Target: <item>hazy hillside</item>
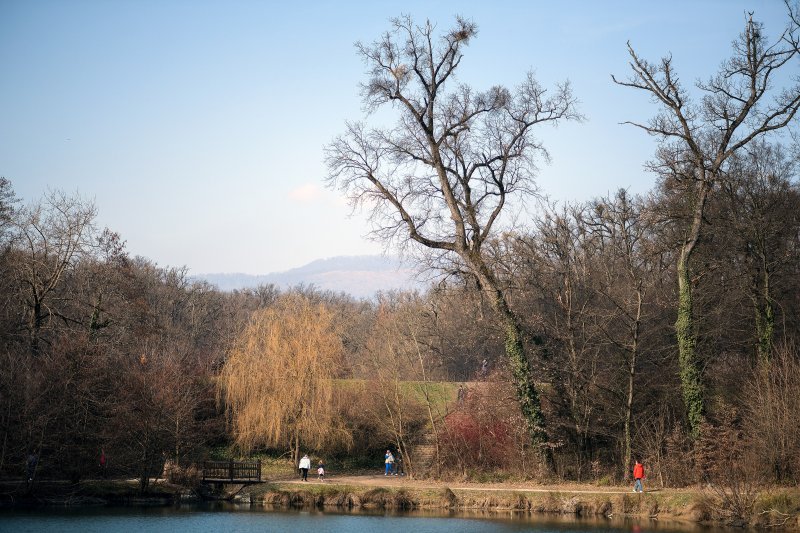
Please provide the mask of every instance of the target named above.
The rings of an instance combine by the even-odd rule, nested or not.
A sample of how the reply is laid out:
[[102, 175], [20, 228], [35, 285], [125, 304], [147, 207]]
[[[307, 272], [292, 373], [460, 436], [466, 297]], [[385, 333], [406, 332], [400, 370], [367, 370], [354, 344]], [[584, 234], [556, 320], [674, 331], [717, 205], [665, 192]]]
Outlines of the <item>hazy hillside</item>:
[[272, 283], [281, 288], [287, 288], [300, 284], [313, 285], [320, 289], [345, 292], [359, 298], [370, 297], [378, 291], [397, 289], [423, 289], [422, 284], [416, 281], [413, 270], [407, 265], [403, 265], [396, 256], [344, 256], [317, 260], [303, 266], [283, 272], [260, 275], [254, 275], [238, 273], [216, 273], [195, 275], [194, 278], [208, 281], [223, 291], [255, 287], [259, 285]]

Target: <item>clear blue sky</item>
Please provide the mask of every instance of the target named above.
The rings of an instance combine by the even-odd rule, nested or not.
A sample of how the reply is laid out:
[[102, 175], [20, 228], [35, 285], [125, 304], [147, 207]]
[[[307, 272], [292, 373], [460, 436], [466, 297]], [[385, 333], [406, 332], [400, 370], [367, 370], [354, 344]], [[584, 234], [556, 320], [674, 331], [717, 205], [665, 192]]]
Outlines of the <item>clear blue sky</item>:
[[627, 40], [645, 57], [656, 60], [669, 51], [685, 83], [710, 75], [729, 54], [730, 43], [743, 28], [746, 10], [755, 11], [771, 36], [782, 31], [786, 11], [780, 0], [648, 1], [437, 1], [385, 2], [303, 1], [298, 2], [153, 0], [0, 0], [0, 170], [26, 202], [39, 198], [48, 187], [79, 193], [97, 203], [100, 224], [121, 233], [130, 251], [164, 265], [189, 267], [193, 273], [228, 272], [265, 273], [290, 269], [318, 258], [381, 252], [381, 245], [365, 240], [365, 218], [351, 213], [337, 195], [323, 188], [323, 146], [343, 130], [345, 120], [363, 116], [357, 86], [365, 69], [354, 51], [354, 41], [372, 41], [388, 28], [388, 19], [403, 13], [447, 27], [456, 13], [476, 21], [480, 33], [467, 50], [459, 79], [482, 89], [498, 83], [514, 86], [531, 67], [545, 86], [570, 78], [588, 121], [539, 131], [554, 159], [539, 176], [541, 190], [555, 199], [585, 200], [624, 187], [643, 193], [654, 181], [642, 168], [655, 146], [643, 133], [619, 122], [648, 119], [655, 109], [644, 96], [611, 83], [610, 74], [627, 75]]

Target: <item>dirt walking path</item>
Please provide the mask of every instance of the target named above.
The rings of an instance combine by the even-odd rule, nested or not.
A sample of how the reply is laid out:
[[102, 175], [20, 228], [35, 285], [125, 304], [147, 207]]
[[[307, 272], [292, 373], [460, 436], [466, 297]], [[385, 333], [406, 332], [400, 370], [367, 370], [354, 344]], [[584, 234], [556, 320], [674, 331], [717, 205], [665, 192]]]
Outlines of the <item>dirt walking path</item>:
[[[346, 475], [329, 477], [324, 482], [325, 484], [395, 488], [422, 489], [442, 489], [446, 487], [452, 490], [465, 491], [531, 492], [546, 493], [552, 492], [582, 494], [623, 494], [632, 492], [632, 488], [620, 487], [595, 487], [584, 485], [568, 485], [564, 484], [548, 485], [541, 485], [530, 483], [490, 483], [486, 484], [457, 482], [443, 482], [413, 479], [403, 476], [365, 475]], [[324, 483], [310, 476], [309, 482], [304, 482], [298, 479], [277, 480], [273, 482], [281, 484], [317, 484]], [[648, 492], [688, 492], [680, 489], [656, 489]]]

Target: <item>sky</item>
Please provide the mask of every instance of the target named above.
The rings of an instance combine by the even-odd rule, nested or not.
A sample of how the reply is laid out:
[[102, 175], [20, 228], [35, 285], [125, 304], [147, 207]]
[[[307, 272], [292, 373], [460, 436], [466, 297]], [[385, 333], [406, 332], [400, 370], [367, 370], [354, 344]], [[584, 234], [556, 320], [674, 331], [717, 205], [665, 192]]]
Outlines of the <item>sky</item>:
[[644, 94], [612, 84], [611, 73], [624, 78], [629, 72], [626, 44], [629, 40], [640, 55], [654, 62], [669, 52], [685, 85], [709, 76], [730, 53], [730, 43], [743, 28], [747, 11], [753, 11], [771, 37], [781, 32], [787, 16], [781, 0], [563, 1], [541, 0], [362, 2], [333, 1], [73, 0], [0, 0], [0, 175], [7, 178], [24, 202], [36, 201], [50, 188], [78, 194], [97, 205], [97, 224], [120, 233], [130, 253], [147, 257], [162, 266], [187, 266], [192, 274], [227, 272], [259, 274], [289, 270], [319, 258], [382, 253], [383, 245], [367, 239], [368, 223], [363, 213], [353, 213], [339, 194], [324, 187], [323, 147], [344, 130], [345, 121], [365, 118], [357, 84], [365, 79], [365, 67], [353, 48], [356, 41], [372, 42], [389, 28], [389, 19], [404, 14], [448, 28], [457, 14], [475, 21], [480, 32], [465, 51], [458, 79], [480, 90], [498, 84], [514, 87], [531, 69], [546, 88], [569, 79], [586, 120], [536, 131], [553, 157], [536, 178], [541, 192], [556, 201], [583, 201], [625, 188], [639, 194], [651, 189], [655, 179], [642, 168], [656, 146], [642, 131], [619, 123], [627, 120], [646, 121], [657, 109]]

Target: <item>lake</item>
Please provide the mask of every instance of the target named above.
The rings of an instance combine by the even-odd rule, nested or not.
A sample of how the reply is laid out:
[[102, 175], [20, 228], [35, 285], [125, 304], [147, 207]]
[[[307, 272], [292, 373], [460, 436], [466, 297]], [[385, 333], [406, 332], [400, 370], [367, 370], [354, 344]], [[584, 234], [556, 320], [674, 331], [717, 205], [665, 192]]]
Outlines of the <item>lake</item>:
[[340, 532], [357, 533], [378, 531], [382, 533], [497, 532], [572, 533], [597, 532], [605, 533], [698, 532], [698, 528], [680, 528], [673, 525], [666, 526], [653, 521], [631, 522], [600, 520], [581, 520], [573, 518], [552, 518], [516, 512], [474, 513], [461, 512], [446, 514], [422, 511], [400, 512], [342, 512], [315, 510], [293, 510], [252, 507], [248, 505], [212, 504], [174, 507], [104, 507], [13, 509], [0, 510], [0, 532], [148, 533], [155, 532], [178, 533], [184, 531], [200, 533], [296, 532], [329, 533]]

